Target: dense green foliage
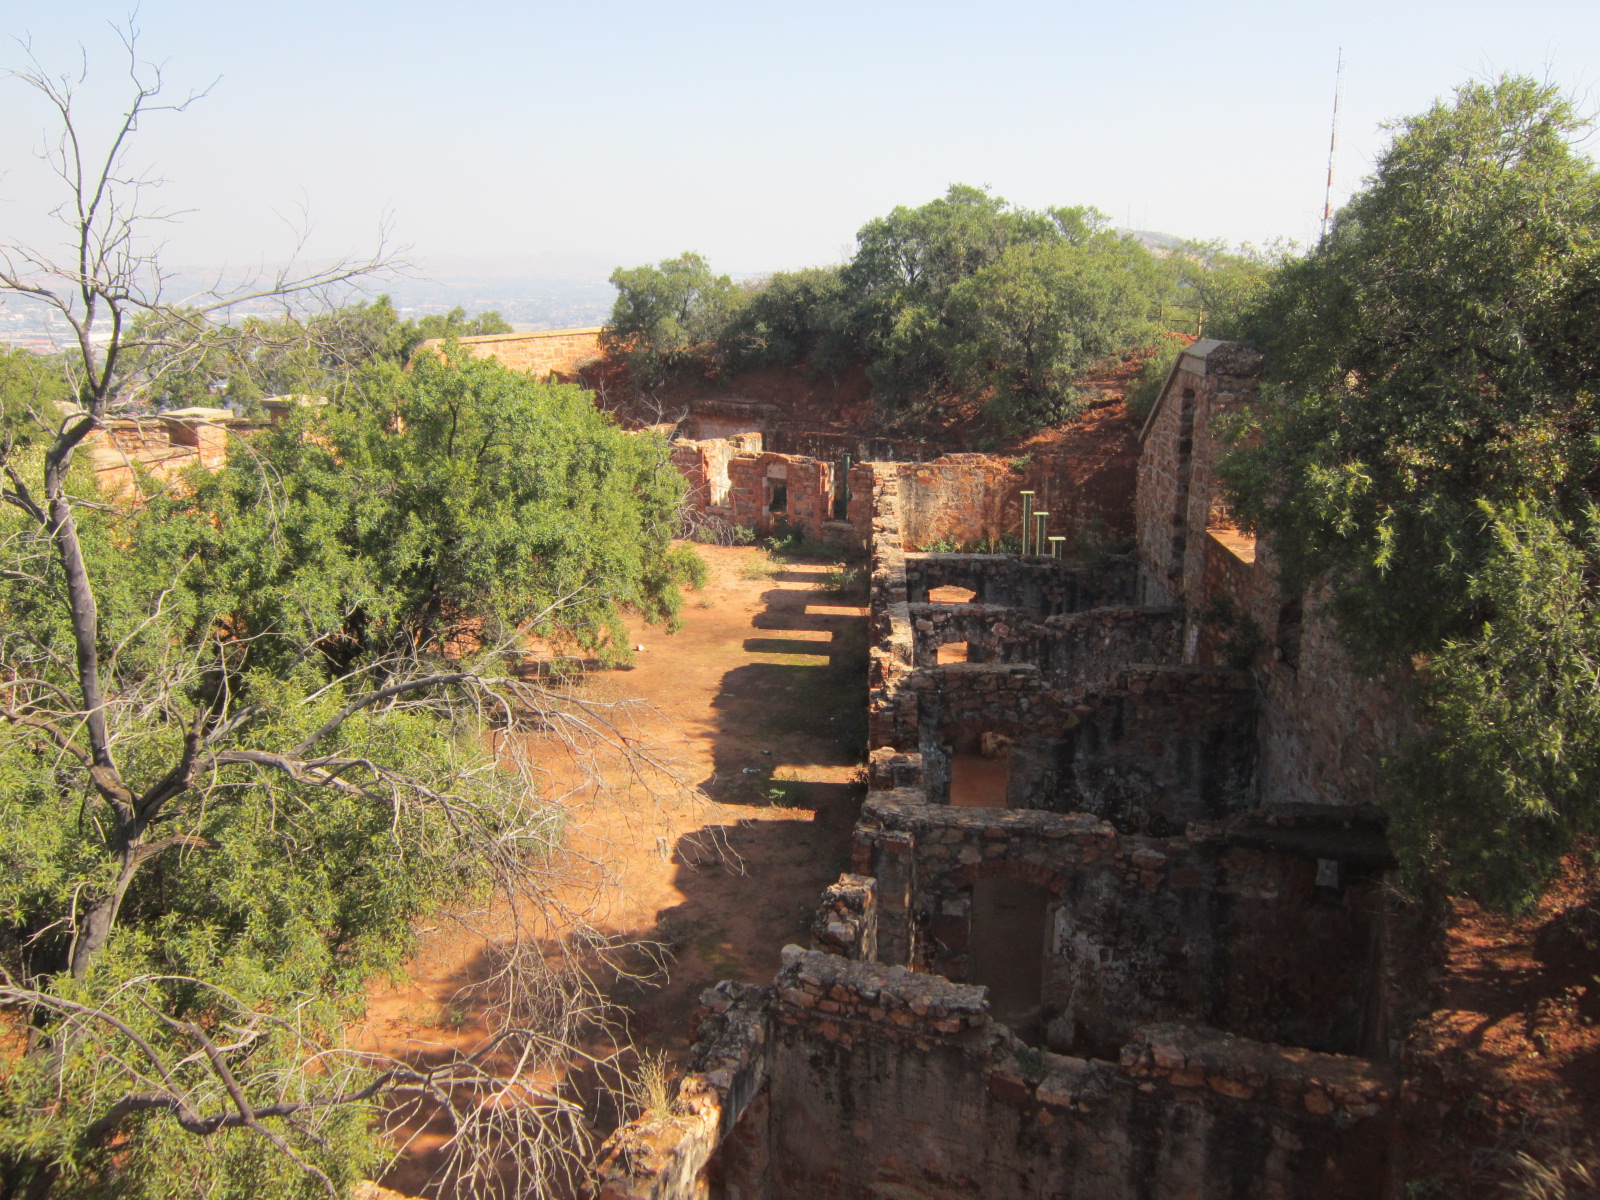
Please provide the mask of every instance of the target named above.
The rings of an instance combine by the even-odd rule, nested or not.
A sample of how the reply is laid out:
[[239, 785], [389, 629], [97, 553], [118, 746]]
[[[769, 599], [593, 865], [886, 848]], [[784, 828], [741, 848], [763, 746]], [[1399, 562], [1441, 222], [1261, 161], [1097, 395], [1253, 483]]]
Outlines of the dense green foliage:
[[1075, 409], [1074, 379], [1098, 358], [1149, 343], [1164, 316], [1211, 314], [1226, 325], [1268, 268], [1261, 259], [1200, 244], [1160, 258], [1091, 208], [1022, 209], [973, 187], [952, 186], [946, 195], [916, 208], [899, 207], [859, 231], [855, 254], [845, 266], [776, 274], [740, 290], [694, 255], [612, 275], [619, 292], [606, 337], [645, 387], [654, 387], [685, 369], [711, 374], [761, 367], [802, 366], [813, 374], [838, 372], [852, 363], [863, 363], [876, 395], [908, 421], [945, 406], [958, 394], [981, 400], [991, 426], [1015, 433], [1068, 417]]
[[[620, 605], [669, 621], [699, 562], [668, 543], [683, 485], [658, 438], [625, 434], [578, 389], [543, 385], [484, 360], [424, 358], [408, 373], [389, 363], [368, 364], [329, 404], [236, 448], [225, 468], [131, 506], [78, 505], [76, 538], [95, 589], [99, 659], [116, 788], [86, 752], [80, 674], [56, 541], [15, 490], [0, 507], [0, 672], [6, 680], [0, 738], [0, 986], [13, 998], [5, 1017], [19, 1041], [0, 1062], [0, 1176], [24, 1194], [50, 1197], [325, 1196], [312, 1164], [340, 1192], [377, 1162], [379, 1104], [397, 1082], [342, 1046], [372, 978], [404, 964], [418, 918], [441, 904], [530, 904], [543, 890], [562, 824], [527, 774], [485, 748], [491, 726], [521, 734], [551, 719], [510, 675], [516, 631], [616, 645]], [[566, 1033], [559, 995], [505, 1005], [538, 1032], [505, 1041], [501, 1052], [544, 1072]], [[126, 886], [106, 944], [74, 972], [85, 922], [119, 886]], [[241, 1120], [231, 1083], [298, 1160]], [[11, 458], [20, 480], [37, 491], [41, 452]], [[379, 1087], [373, 1101], [327, 1101]], [[32, 1053], [19, 1054], [22, 1026], [31, 1026]], [[224, 1123], [185, 1128], [186, 1115]], [[307, 1104], [287, 1120], [271, 1108]]]
[[1258, 306], [1249, 330], [1268, 352], [1272, 403], [1260, 406], [1252, 444], [1235, 453], [1228, 468], [1238, 511], [1270, 535], [1291, 588], [1327, 578], [1341, 625], [1378, 664], [1417, 664], [1431, 734], [1397, 770], [1396, 835], [1410, 869], [1508, 907], [1532, 897], [1579, 834], [1600, 831], [1600, 727], [1595, 724], [1595, 558], [1593, 502], [1600, 487], [1600, 173], [1572, 147], [1584, 125], [1557, 91], [1520, 77], [1459, 88], [1454, 100], [1400, 124], [1368, 187], [1343, 210], [1324, 246], [1281, 271]]
[[[237, 515], [228, 535], [235, 552], [206, 585], [245, 602], [282, 570], [298, 577], [295, 604], [311, 603], [329, 620], [347, 611], [346, 628], [366, 648], [383, 648], [394, 638], [431, 648], [487, 621], [483, 636], [492, 640], [513, 629], [574, 638], [586, 648], [625, 654], [619, 605], [670, 623], [681, 605], [677, 583], [693, 576], [695, 556], [670, 546], [684, 485], [656, 437], [626, 434], [577, 386], [541, 384], [488, 360], [459, 355], [453, 362], [424, 355], [407, 371], [388, 363], [370, 365], [328, 410], [311, 409], [250, 445], [252, 456], [199, 483], [199, 509]], [[262, 515], [256, 503], [265, 472], [280, 480], [296, 519]]]
[[18, 442], [35, 441], [44, 434], [34, 415], [48, 423], [55, 413], [57, 404], [69, 396], [71, 389], [58, 361], [18, 349], [0, 348], [0, 440], [8, 436]]
[[511, 327], [494, 311], [469, 316], [459, 306], [447, 313], [402, 319], [386, 295], [371, 302], [354, 303], [301, 318], [291, 314], [271, 319], [253, 316], [221, 325], [184, 310], [166, 309], [140, 315], [128, 339], [138, 361], [138, 369], [150, 382], [151, 399], [161, 409], [216, 403], [220, 396], [246, 412], [261, 398], [278, 395], [326, 395], [370, 362], [405, 364], [423, 340], [511, 332]]
[[692, 350], [716, 343], [738, 303], [738, 290], [728, 277], [714, 275], [700, 254], [687, 253], [656, 265], [614, 271], [610, 280], [619, 293], [601, 343], [625, 360], [638, 381], [647, 386], [657, 384], [689, 361]]

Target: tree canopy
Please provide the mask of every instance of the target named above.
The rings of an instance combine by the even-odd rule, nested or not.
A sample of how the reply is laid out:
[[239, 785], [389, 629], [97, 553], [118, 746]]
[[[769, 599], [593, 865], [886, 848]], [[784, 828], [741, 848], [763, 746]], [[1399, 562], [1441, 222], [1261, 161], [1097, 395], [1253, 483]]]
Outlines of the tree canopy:
[[664, 261], [657, 265], [615, 270], [610, 278], [618, 293], [602, 344], [623, 356], [639, 381], [649, 386], [661, 382], [667, 374], [687, 363], [690, 351], [717, 341], [738, 303], [738, 290], [726, 275], [716, 276], [702, 256], [690, 252]]
[[250, 315], [234, 322], [183, 308], [159, 307], [139, 313], [126, 340], [145, 389], [157, 408], [170, 408], [215, 402], [219, 396], [245, 411], [264, 396], [301, 394], [326, 395], [368, 363], [385, 362], [403, 366], [423, 340], [511, 332], [511, 326], [492, 310], [471, 316], [458, 306], [447, 313], [402, 319], [387, 295], [304, 315], [288, 313], [274, 319]]
[[612, 278], [619, 292], [606, 337], [641, 382], [651, 388], [689, 367], [707, 374], [758, 367], [802, 365], [813, 373], [837, 372], [852, 363], [864, 364], [875, 392], [889, 410], [912, 416], [945, 405], [957, 393], [983, 400], [990, 423], [1014, 432], [1062, 419], [1073, 411], [1073, 378], [1100, 356], [1146, 344], [1158, 329], [1163, 307], [1225, 261], [1220, 252], [1180, 274], [1177, 260], [1157, 258], [1135, 236], [1116, 231], [1091, 207], [1025, 210], [977, 188], [954, 184], [945, 195], [917, 208], [899, 207], [861, 227], [852, 259], [841, 267], [782, 272], [739, 288], [692, 253], [653, 267], [617, 271]]
[[1600, 470], [1600, 173], [1573, 146], [1585, 125], [1555, 88], [1509, 76], [1458, 88], [1453, 100], [1400, 123], [1368, 186], [1342, 210], [1326, 243], [1278, 273], [1245, 325], [1269, 355], [1269, 398], [1227, 468], [1238, 512], [1270, 535], [1290, 588], [1327, 579], [1342, 626], [1375, 663], [1416, 666], [1432, 734], [1396, 767], [1396, 839], [1410, 868], [1509, 907], [1531, 898], [1577, 835], [1600, 831], [1600, 735], [1594, 719], [1597, 637], [1595, 505]]

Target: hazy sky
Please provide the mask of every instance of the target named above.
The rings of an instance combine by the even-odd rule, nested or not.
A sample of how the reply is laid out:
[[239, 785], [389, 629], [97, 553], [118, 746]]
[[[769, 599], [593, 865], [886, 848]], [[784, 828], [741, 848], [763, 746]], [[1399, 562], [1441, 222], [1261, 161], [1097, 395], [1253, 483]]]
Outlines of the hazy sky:
[[[1355, 187], [1384, 141], [1381, 121], [1418, 111], [1468, 77], [1518, 70], [1557, 82], [1593, 107], [1600, 91], [1600, 0], [1173, 3], [705, 2], [313, 0], [142, 0], [140, 51], [163, 64], [174, 92], [217, 80], [209, 96], [183, 115], [154, 115], [140, 131], [132, 159], [167, 176], [166, 202], [195, 211], [171, 231], [171, 255], [181, 262], [220, 262], [281, 255], [288, 241], [282, 217], [309, 210], [318, 253], [364, 248], [385, 213], [417, 256], [572, 253], [630, 265], [694, 248], [735, 274], [840, 260], [861, 223], [899, 204], [921, 204], [961, 180], [1027, 205], [1093, 203], [1122, 225], [1231, 240], [1313, 236], [1321, 209], [1337, 47], [1347, 59], [1339, 191]], [[128, 0], [0, 0], [0, 31], [31, 42], [46, 65], [74, 70], [81, 42], [89, 55], [88, 109], [119, 98], [124, 75], [107, 23], [127, 17]], [[52, 202], [34, 159], [49, 116], [15, 80], [0, 84], [0, 240], [39, 236], [38, 217]], [[21, 65], [24, 51], [8, 39], [0, 65]]]

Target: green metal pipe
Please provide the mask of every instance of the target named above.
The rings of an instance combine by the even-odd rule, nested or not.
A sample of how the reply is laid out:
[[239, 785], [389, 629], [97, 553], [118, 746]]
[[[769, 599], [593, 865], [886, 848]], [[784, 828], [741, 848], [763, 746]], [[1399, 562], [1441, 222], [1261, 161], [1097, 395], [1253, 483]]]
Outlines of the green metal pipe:
[[1035, 525], [1033, 545], [1035, 555], [1041, 555], [1045, 553], [1045, 536], [1049, 512], [1040, 510], [1033, 513]]
[[1067, 540], [1064, 536], [1054, 535], [1048, 538], [1050, 545], [1050, 557], [1057, 559], [1062, 558], [1063, 543]]
[[1029, 553], [1029, 546], [1032, 512], [1032, 503], [1035, 493], [1029, 489], [1019, 492], [1022, 502], [1021, 545], [1020, 553], [1025, 556]]

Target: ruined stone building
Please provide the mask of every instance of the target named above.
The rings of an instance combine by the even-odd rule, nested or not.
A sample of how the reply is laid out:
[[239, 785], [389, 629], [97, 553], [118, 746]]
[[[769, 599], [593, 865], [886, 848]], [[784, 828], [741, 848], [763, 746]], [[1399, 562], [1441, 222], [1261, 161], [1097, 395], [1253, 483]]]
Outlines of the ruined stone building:
[[[627, 1125], [611, 1142], [600, 1186], [608, 1200], [887, 1198], [1375, 1197], [1387, 1191], [1396, 1118], [1395, 1017], [1410, 966], [1398, 950], [1410, 915], [1383, 884], [1391, 863], [1372, 800], [1380, 755], [1402, 732], [1394, 696], [1353, 669], [1311, 597], [1280, 594], [1269, 551], [1234, 528], [1215, 484], [1219, 421], [1253, 399], [1260, 358], [1240, 345], [1200, 341], [1180, 358], [1143, 430], [1133, 514], [1095, 514], [1130, 529], [1134, 553], [1074, 558], [914, 551], [946, 534], [961, 542], [1014, 527], [1020, 478], [978, 455], [925, 463], [855, 462], [844, 481], [832, 463], [777, 454], [735, 436], [676, 443], [675, 457], [705, 505], [765, 529], [780, 485], [787, 520], [818, 539], [865, 545], [871, 553], [870, 786], [855, 833], [853, 868], [821, 898], [810, 947], [787, 946], [770, 987], [725, 983], [706, 993], [676, 1110]], [[1050, 510], [1087, 520], [1069, 479], [1054, 478]]]

